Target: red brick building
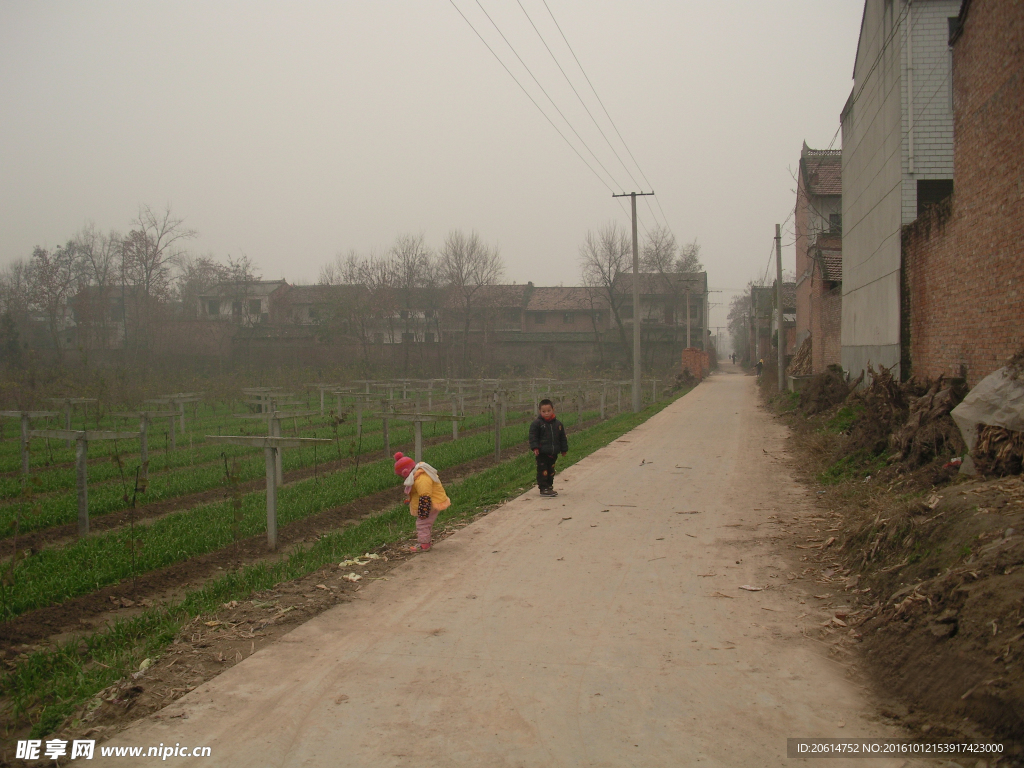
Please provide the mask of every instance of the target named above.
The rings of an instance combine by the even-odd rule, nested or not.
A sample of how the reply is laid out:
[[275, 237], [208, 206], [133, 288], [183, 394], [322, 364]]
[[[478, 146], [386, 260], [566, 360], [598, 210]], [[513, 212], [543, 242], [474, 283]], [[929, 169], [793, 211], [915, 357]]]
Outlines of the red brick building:
[[841, 314], [842, 249], [841, 240], [842, 214], [842, 150], [812, 150], [804, 143], [801, 152], [797, 182], [797, 197], [795, 213], [796, 287], [795, 349], [810, 337], [812, 373], [822, 373], [829, 364], [840, 364], [841, 344], [840, 334]]
[[954, 154], [954, 195], [923, 213], [916, 222], [903, 228], [902, 342], [904, 375], [935, 377], [941, 374], [965, 377], [971, 387], [998, 367], [1024, 345], [1024, 84], [1024, 3], [1019, 0], [965, 0], [950, 38], [953, 60]]

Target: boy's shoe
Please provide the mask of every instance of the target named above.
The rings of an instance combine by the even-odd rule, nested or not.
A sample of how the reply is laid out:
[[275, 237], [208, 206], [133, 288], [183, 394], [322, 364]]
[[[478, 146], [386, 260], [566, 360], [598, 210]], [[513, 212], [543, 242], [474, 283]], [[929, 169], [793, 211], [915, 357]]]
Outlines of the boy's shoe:
[[544, 488], [540, 490], [540, 495], [547, 497], [554, 497], [558, 495], [557, 491], [552, 488]]
[[417, 544], [409, 548], [409, 553], [420, 553], [429, 551], [431, 548], [431, 544], [427, 544], [425, 545], [421, 544]]

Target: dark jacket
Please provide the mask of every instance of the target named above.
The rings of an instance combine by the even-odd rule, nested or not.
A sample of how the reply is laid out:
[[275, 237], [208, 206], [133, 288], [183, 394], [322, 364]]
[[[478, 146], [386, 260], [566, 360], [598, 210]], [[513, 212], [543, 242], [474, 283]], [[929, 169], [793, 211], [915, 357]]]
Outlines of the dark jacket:
[[539, 449], [541, 454], [554, 455], [568, 452], [568, 443], [564, 425], [556, 418], [549, 422], [538, 416], [530, 425], [529, 434], [529, 445], [531, 450]]

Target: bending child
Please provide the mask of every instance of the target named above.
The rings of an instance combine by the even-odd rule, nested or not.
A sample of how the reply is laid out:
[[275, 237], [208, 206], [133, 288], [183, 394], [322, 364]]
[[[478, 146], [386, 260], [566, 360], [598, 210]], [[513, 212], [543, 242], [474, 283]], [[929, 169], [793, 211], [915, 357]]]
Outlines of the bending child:
[[559, 452], [564, 457], [568, 450], [568, 442], [564, 426], [556, 417], [552, 401], [544, 398], [539, 405], [539, 416], [530, 424], [529, 435], [529, 445], [536, 457], [537, 471], [537, 484], [541, 496], [558, 496], [557, 491], [553, 490], [554, 468]]
[[409, 504], [410, 514], [416, 517], [417, 544], [410, 548], [410, 552], [416, 553], [430, 551], [432, 538], [432, 528], [439, 512], [449, 507], [451, 503], [440, 480], [436, 469], [425, 462], [416, 463], [410, 458], [400, 452], [395, 454], [395, 473], [404, 478], [405, 503]]

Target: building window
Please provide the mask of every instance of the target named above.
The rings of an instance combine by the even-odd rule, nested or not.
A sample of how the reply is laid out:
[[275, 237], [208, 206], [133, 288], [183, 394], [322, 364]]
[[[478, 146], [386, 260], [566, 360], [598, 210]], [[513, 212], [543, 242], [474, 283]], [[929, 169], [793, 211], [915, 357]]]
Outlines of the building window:
[[254, 300], [250, 300], [248, 304], [249, 308], [249, 313], [252, 315], [259, 315], [261, 311], [261, 303], [259, 299]]
[[506, 311], [506, 321], [514, 323], [519, 321], [519, 309], [512, 309]]
[[433, 343], [435, 340], [435, 334], [432, 332], [424, 332], [424, 341], [427, 343]]
[[220, 302], [212, 300], [208, 302], [207, 310], [209, 315], [219, 315], [220, 309]]
[[242, 312], [242, 302], [232, 302], [232, 314], [235, 316], [241, 316]]
[[416, 341], [416, 337], [415, 333], [403, 332], [401, 336], [402, 343], [413, 343]]
[[632, 305], [623, 305], [620, 310], [620, 317], [623, 319], [633, 319], [633, 309]]
[[427, 309], [424, 313], [424, 317], [429, 320], [434, 319], [435, 315], [435, 310], [431, 309]]
[[400, 319], [403, 320], [408, 320], [409, 318], [409, 314], [408, 310], [401, 310], [400, 313]]
[[938, 204], [953, 193], [953, 179], [938, 179], [936, 180], [917, 180], [917, 212], [918, 218], [924, 213], [927, 207]]
[[829, 234], [841, 234], [842, 228], [842, 213], [830, 213], [828, 217], [829, 219]]
[[574, 313], [563, 313], [563, 324], [574, 324]]
[[373, 332], [374, 343], [379, 345], [384, 343], [384, 336], [383, 332]]
[[539, 312], [534, 314], [534, 320], [535, 324], [540, 325], [546, 323], [546, 318], [544, 312]]

